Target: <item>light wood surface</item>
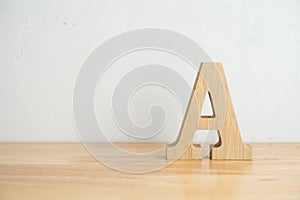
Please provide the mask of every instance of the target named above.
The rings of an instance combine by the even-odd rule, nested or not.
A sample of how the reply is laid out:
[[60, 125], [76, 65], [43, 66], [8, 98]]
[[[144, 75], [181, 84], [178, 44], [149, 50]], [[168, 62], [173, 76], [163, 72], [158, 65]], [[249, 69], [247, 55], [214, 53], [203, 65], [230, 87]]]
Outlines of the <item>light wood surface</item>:
[[[189, 160], [179, 160], [165, 169], [152, 173], [137, 175], [118, 172], [105, 167], [91, 157], [79, 143], [0, 143], [0, 200], [29, 199], [76, 199], [146, 199], [232, 199], [300, 199], [300, 144], [253, 144], [253, 161]], [[143, 144], [132, 148], [144, 148]]]
[[[195, 146], [191, 143], [196, 130], [217, 130], [219, 133], [219, 142], [213, 148], [211, 152], [211, 159], [232, 160], [250, 160], [252, 157], [252, 150], [251, 146], [245, 145], [242, 140], [229, 90], [222, 64], [213, 62], [203, 62], [201, 66], [195, 81], [189, 103], [183, 122], [178, 139], [172, 144], [168, 145], [167, 150], [167, 159], [200, 159], [200, 154], [201, 148]], [[203, 103], [207, 92], [209, 92], [214, 112], [213, 118], [205, 118], [200, 116]]]

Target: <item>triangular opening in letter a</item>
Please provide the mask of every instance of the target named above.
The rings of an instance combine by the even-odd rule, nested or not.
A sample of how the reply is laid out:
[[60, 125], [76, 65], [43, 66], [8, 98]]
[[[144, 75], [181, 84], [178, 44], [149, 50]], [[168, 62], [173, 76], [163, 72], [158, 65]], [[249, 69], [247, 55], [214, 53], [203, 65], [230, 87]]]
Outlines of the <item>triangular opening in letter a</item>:
[[203, 118], [213, 118], [215, 117], [215, 113], [211, 97], [209, 92], [207, 92], [205, 96], [201, 112], [200, 116]]

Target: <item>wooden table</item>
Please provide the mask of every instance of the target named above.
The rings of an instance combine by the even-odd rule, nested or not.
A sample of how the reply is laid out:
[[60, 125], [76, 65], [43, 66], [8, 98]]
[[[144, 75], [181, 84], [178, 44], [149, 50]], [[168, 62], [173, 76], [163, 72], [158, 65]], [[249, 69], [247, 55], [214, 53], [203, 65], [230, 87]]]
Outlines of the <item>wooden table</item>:
[[156, 172], [140, 175], [129, 174], [115, 171], [105, 167], [91, 157], [79, 143], [0, 143], [0, 199], [40, 199], [89, 199], [152, 199], [241, 199], [300, 199], [300, 144], [253, 144], [254, 150], [253, 161], [209, 161], [208, 169], [204, 170], [201, 161], [189, 161], [179, 160], [169, 167]]

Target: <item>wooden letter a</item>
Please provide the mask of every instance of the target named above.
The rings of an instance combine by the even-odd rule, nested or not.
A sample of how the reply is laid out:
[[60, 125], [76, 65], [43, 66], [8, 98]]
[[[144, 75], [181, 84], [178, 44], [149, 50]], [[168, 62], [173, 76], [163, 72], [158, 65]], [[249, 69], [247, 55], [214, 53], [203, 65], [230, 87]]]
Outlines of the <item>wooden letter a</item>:
[[[218, 130], [219, 134], [219, 142], [213, 147], [210, 155], [211, 159], [238, 160], [250, 160], [252, 156], [252, 149], [250, 146], [243, 144], [240, 133], [228, 87], [223, 68], [221, 63], [202, 63], [195, 82], [189, 104], [181, 128], [179, 136], [176, 142], [167, 146], [167, 159], [200, 159], [201, 147], [194, 146], [192, 143], [193, 137], [196, 130]], [[206, 118], [200, 117], [201, 111], [206, 92], [209, 92], [214, 110], [214, 116], [211, 118]]]

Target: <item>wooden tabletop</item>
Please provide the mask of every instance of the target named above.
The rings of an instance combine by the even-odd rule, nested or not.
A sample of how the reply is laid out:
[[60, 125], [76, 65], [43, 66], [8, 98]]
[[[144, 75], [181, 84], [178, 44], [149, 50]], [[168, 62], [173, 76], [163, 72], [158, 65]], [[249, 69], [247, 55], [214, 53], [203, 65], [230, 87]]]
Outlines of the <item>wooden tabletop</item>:
[[159, 171], [139, 175], [124, 173], [107, 168], [97, 161], [78, 143], [0, 143], [0, 200], [7, 199], [11, 200], [18, 199], [65, 199], [89, 199], [152, 199], [260, 199], [300, 199], [300, 143], [284, 144], [253, 144], [254, 153], [252, 161], [210, 161], [205, 164], [200, 161], [188, 161], [180, 160], [168, 167]]

